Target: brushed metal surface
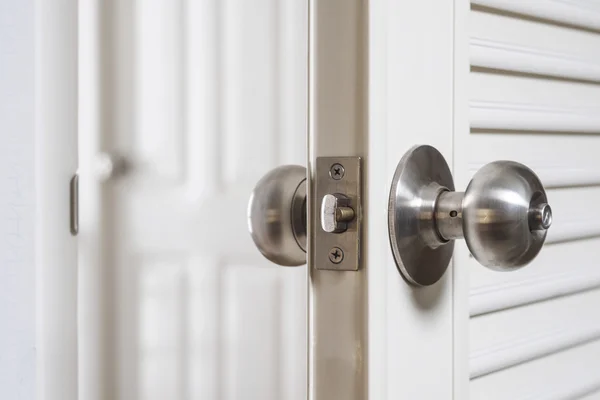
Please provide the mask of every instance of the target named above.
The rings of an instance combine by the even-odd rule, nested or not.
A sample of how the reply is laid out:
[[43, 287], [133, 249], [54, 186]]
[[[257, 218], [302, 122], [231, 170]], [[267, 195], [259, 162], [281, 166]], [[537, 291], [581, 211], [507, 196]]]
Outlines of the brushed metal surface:
[[[312, 231], [315, 236], [314, 246], [315, 258], [320, 262], [316, 265], [316, 269], [355, 271], [359, 269], [361, 258], [361, 242], [362, 228], [361, 211], [362, 202], [361, 157], [318, 157], [315, 180], [316, 190], [316, 199], [321, 205], [321, 211], [318, 215], [318, 221], [317, 228]], [[336, 209], [349, 208], [353, 210], [351, 219], [346, 217], [346, 221], [335, 222]], [[336, 247], [340, 248], [344, 253], [342, 262], [332, 262], [329, 256], [330, 250]], [[341, 178], [337, 179], [330, 174], [330, 170], [335, 164], [343, 166], [345, 172]], [[341, 202], [340, 207], [332, 205], [332, 197], [336, 202]]]
[[73, 176], [70, 182], [70, 231], [73, 236], [77, 236], [79, 232], [79, 176], [76, 172]]
[[426, 286], [437, 282], [446, 271], [453, 252], [454, 242], [443, 239], [436, 231], [434, 216], [437, 198], [443, 191], [454, 191], [454, 185], [451, 172], [443, 156], [432, 146], [415, 146], [405, 154], [398, 164], [391, 187], [388, 208], [388, 225], [391, 248], [397, 266], [403, 277], [413, 285]]
[[248, 228], [254, 242], [259, 250], [266, 258], [275, 263], [284, 266], [298, 266], [306, 263], [306, 168], [296, 165], [287, 165], [275, 168], [265, 175], [256, 185], [250, 197], [248, 208]]
[[398, 268], [406, 280], [415, 285], [426, 286], [437, 282], [443, 275], [452, 256], [454, 240], [464, 238], [471, 253], [478, 262], [492, 270], [510, 271], [523, 267], [533, 260], [541, 249], [552, 221], [552, 213], [543, 185], [535, 173], [523, 164], [511, 161], [495, 161], [484, 166], [474, 175], [465, 192], [455, 192], [451, 173], [443, 156], [432, 146], [416, 146], [407, 152], [400, 161], [393, 179], [388, 206], [388, 222], [391, 248]]
[[339, 193], [334, 194], [326, 194], [323, 198], [321, 204], [321, 226], [323, 231], [330, 233], [340, 233], [347, 230], [348, 223], [354, 219], [356, 214], [350, 206], [350, 199], [344, 195]]
[[545, 190], [540, 180], [532, 170], [522, 164], [511, 161], [495, 161], [484, 166], [474, 175], [465, 192], [463, 203], [463, 229], [466, 242], [469, 249], [478, 262], [487, 267], [496, 270], [510, 271], [525, 266], [534, 259], [541, 249], [551, 223], [552, 216]]

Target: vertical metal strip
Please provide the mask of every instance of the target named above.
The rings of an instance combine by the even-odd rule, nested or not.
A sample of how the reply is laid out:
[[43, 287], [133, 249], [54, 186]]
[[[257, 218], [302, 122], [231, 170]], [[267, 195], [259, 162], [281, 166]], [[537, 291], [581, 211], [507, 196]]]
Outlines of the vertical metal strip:
[[333, 399], [356, 400], [367, 398], [367, 325], [367, 295], [366, 266], [364, 261], [357, 271], [338, 271], [318, 270], [317, 266], [329, 260], [317, 259], [314, 250], [316, 229], [320, 229], [317, 218], [319, 200], [315, 196], [316, 157], [333, 156], [367, 156], [367, 64], [368, 60], [367, 43], [368, 2], [361, 0], [310, 0], [309, 21], [309, 154], [308, 163], [311, 183], [308, 188], [309, 236], [308, 246], [309, 266], [309, 400], [328, 400]]
[[70, 182], [70, 189], [69, 187], [70, 195], [70, 231], [73, 236], [77, 236], [79, 229], [79, 177], [76, 173], [72, 178]]

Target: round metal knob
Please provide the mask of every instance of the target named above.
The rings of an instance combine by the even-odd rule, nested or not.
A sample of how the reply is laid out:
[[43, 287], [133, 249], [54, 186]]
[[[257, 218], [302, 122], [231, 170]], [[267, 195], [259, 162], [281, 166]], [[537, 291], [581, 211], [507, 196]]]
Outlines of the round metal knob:
[[275, 263], [284, 266], [298, 266], [306, 263], [306, 168], [298, 165], [288, 165], [276, 168], [265, 175], [256, 185], [250, 197], [248, 208], [248, 227], [253, 240], [259, 250], [266, 258]]
[[411, 283], [422, 286], [433, 284], [442, 277], [452, 256], [454, 240], [464, 238], [471, 253], [482, 265], [495, 270], [515, 270], [531, 262], [541, 249], [552, 221], [552, 214], [543, 185], [534, 172], [524, 165], [510, 161], [497, 161], [486, 165], [475, 174], [464, 193], [454, 191], [454, 185], [449, 168], [442, 155], [432, 146], [417, 146], [407, 152], [398, 165], [390, 193], [389, 210], [389, 230], [393, 254], [400, 272]]
[[130, 167], [127, 159], [120, 155], [102, 152], [97, 154], [94, 161], [94, 170], [96, 178], [101, 182], [107, 182], [121, 177], [127, 173]]
[[533, 171], [524, 165], [509, 161], [496, 161], [484, 166], [476, 173], [466, 189], [462, 203], [463, 231], [467, 245], [474, 257], [484, 266], [499, 270], [511, 270], [519, 268], [531, 262], [539, 252], [544, 242], [552, 220], [552, 213], [542, 183]]

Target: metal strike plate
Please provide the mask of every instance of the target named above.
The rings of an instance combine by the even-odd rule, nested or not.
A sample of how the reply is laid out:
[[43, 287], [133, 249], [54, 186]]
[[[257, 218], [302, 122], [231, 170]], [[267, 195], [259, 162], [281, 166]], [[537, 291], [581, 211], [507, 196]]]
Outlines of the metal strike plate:
[[[315, 185], [317, 209], [315, 213], [316, 223], [312, 231], [314, 250], [314, 264], [316, 269], [323, 270], [355, 271], [359, 269], [361, 260], [362, 228], [362, 184], [361, 157], [317, 157], [317, 163]], [[347, 223], [346, 229], [342, 232], [327, 232], [323, 229], [324, 223], [320, 209], [326, 195], [342, 194], [349, 200], [348, 205], [354, 212], [354, 218]]]
[[69, 189], [70, 194], [69, 199], [70, 197], [70, 231], [72, 236], [77, 236], [79, 229], [79, 177], [77, 173], [72, 176]]

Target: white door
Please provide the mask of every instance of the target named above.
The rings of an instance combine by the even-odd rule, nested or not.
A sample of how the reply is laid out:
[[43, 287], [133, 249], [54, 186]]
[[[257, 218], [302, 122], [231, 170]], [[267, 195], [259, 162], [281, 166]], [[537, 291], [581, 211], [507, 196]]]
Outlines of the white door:
[[[408, 148], [416, 144], [431, 144], [442, 152], [452, 169], [457, 190], [464, 191], [476, 170], [494, 160], [514, 160], [530, 166], [544, 183], [555, 219], [541, 252], [531, 264], [515, 272], [500, 273], [483, 268], [471, 255], [463, 240], [456, 242], [453, 263], [439, 283], [427, 288], [411, 288], [399, 277], [391, 254], [386, 252], [385, 339], [385, 382], [379, 382], [381, 390], [390, 398], [457, 399], [600, 399], [600, 319], [597, 307], [600, 294], [597, 263], [599, 215], [594, 204], [598, 201], [600, 133], [600, 9], [596, 2], [481, 0], [479, 1], [377, 2], [370, 19], [371, 71], [370, 113], [377, 112], [369, 133], [373, 149], [381, 152], [383, 160], [370, 160], [371, 171], [382, 171], [388, 190], [396, 164]], [[376, 172], [377, 188], [370, 181], [370, 204], [384, 202], [387, 195]], [[386, 241], [387, 232], [381, 229], [368, 239]]]
[[[595, 263], [600, 214], [592, 206], [599, 196], [600, 169], [594, 155], [599, 151], [600, 11], [592, 2], [539, 0], [528, 2], [502, 0], [409, 2], [389, 0], [240, 1], [84, 1], [82, 49], [92, 61], [83, 80], [95, 95], [86, 108], [92, 140], [81, 144], [87, 157], [81, 171], [91, 178], [93, 160], [100, 152], [125, 159], [127, 167], [102, 184], [87, 186], [87, 211], [81, 221], [82, 270], [81, 275], [81, 399], [314, 399], [547, 399], [594, 398], [600, 389], [598, 302], [600, 279]], [[399, 274], [389, 245], [387, 204], [395, 168], [406, 151], [418, 143], [435, 146], [449, 162], [457, 189], [464, 190], [475, 171], [488, 162], [507, 158], [529, 165], [544, 182], [555, 218], [546, 244], [533, 264], [510, 274], [488, 271], [473, 259], [463, 241], [457, 242], [452, 263], [438, 284], [423, 288], [411, 287]], [[361, 156], [365, 167], [363, 261], [358, 272], [320, 271], [312, 260], [307, 288], [305, 267], [283, 269], [263, 260], [252, 244], [245, 225], [248, 194], [265, 171], [282, 164], [306, 164], [313, 179], [317, 156]], [[309, 212], [314, 218], [318, 199], [310, 198]], [[318, 229], [312, 218], [308, 230]]]
[[307, 267], [281, 268], [265, 260], [255, 248], [247, 229], [246, 207], [252, 188], [264, 173], [281, 164], [306, 164], [307, 97], [307, 6], [305, 1], [188, 1], [184, 0], [81, 1], [82, 98], [84, 179], [82, 190], [81, 365], [81, 399], [143, 400], [164, 399], [306, 399], [306, 347]]

